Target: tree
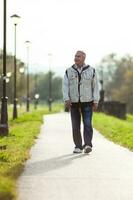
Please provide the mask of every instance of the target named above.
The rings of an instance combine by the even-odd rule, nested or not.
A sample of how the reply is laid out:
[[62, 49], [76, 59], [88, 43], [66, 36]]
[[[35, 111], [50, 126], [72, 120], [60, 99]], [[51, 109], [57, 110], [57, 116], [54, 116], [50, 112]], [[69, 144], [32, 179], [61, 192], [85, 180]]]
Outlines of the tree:
[[[13, 101], [13, 92], [14, 86], [13, 88], [14, 78], [13, 76], [14, 72], [14, 56], [10, 54], [7, 54], [6, 60], [7, 68], [7, 76], [9, 79], [9, 83], [7, 83], [7, 89], [8, 103], [12, 103]], [[24, 64], [21, 60], [17, 59], [17, 87], [18, 95], [22, 92], [21, 89], [23, 89], [19, 87], [20, 83], [20, 75], [19, 68], [21, 67], [25, 67], [25, 62]], [[0, 54], [0, 96], [2, 96], [2, 81], [3, 65], [3, 52], [1, 49]], [[10, 77], [8, 77], [9, 75], [10, 73]], [[24, 88], [24, 83], [23, 86]]]
[[[48, 101], [49, 91], [49, 72], [45, 73], [47, 74], [41, 73], [40, 72], [37, 76], [37, 84], [35, 87], [35, 77], [36, 75], [31, 73], [29, 74], [30, 90], [30, 97], [32, 101], [34, 98], [35, 92], [40, 94], [40, 100], [44, 101]], [[21, 102], [22, 99], [26, 99], [26, 81], [27, 83], [26, 73], [25, 63], [19, 59], [17, 59], [17, 97], [19, 101], [18, 103]], [[8, 54], [7, 57], [7, 73], [11, 72], [11, 75], [9, 83], [7, 83], [7, 89], [8, 103], [12, 103], [13, 101], [13, 95], [14, 89], [13, 91], [14, 75], [13, 77], [14, 69], [14, 56], [13, 56], [10, 54]], [[51, 71], [52, 91], [52, 98], [54, 101], [62, 99], [62, 89], [61, 91], [62, 85], [62, 78], [60, 77], [55, 76], [55, 73]], [[1, 49], [0, 54], [0, 96], [2, 96], [2, 78], [3, 60], [3, 53]], [[21, 74], [19, 69], [24, 67], [25, 71], [23, 74]], [[35, 90], [36, 87], [36, 92]]]
[[[44, 101], [48, 101], [49, 93], [49, 72], [45, 73], [47, 74], [39, 74], [38, 77], [38, 92], [40, 95], [40, 99]], [[52, 88], [52, 97], [53, 101], [59, 100], [62, 99], [62, 78], [60, 77], [56, 77], [54, 73], [55, 72], [51, 72]]]
[[[104, 87], [105, 91], [105, 98], [108, 100], [114, 100], [124, 102], [127, 104], [127, 111], [131, 113], [133, 113], [133, 57], [129, 55], [124, 56], [121, 58], [119, 58], [115, 55], [117, 54], [110, 54], [110, 55], [105, 57], [101, 62], [100, 65], [103, 66]], [[106, 65], [106, 69], [105, 67]]]

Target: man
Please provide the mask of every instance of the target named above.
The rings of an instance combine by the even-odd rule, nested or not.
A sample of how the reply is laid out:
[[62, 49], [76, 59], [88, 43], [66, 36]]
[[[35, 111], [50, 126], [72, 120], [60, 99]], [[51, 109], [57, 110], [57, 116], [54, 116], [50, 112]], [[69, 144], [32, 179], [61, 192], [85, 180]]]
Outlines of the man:
[[[66, 70], [63, 81], [63, 100], [64, 98], [66, 108], [70, 110], [71, 116], [72, 125], [73, 139], [75, 146], [73, 153], [82, 153], [83, 148], [84, 149], [84, 153], [88, 153], [92, 151], [92, 138], [93, 134], [92, 121], [92, 113], [97, 109], [98, 105], [99, 97], [98, 82], [96, 73], [94, 68], [90, 67], [90, 66], [85, 64], [85, 62], [86, 54], [82, 51], [77, 51], [75, 55], [75, 60], [74, 58], [75, 63], [74, 65]], [[80, 127], [81, 121], [81, 116], [82, 116], [84, 128], [83, 136], [84, 138], [84, 145], [82, 145], [82, 139]]]

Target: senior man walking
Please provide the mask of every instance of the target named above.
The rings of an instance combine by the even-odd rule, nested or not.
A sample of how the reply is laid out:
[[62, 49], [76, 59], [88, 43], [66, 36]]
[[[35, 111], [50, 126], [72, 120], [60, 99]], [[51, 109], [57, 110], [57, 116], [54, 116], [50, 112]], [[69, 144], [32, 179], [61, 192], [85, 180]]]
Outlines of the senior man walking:
[[[92, 121], [92, 117], [93, 111], [97, 110], [99, 98], [99, 93], [97, 76], [95, 70], [95, 69], [90, 66], [85, 64], [85, 62], [86, 54], [82, 51], [77, 51], [75, 55], [75, 64], [66, 70], [63, 81], [63, 97], [65, 104], [66, 108], [70, 110], [71, 115], [72, 127], [73, 139], [75, 146], [73, 153], [82, 153], [82, 152], [84, 148], [84, 153], [88, 153], [92, 151], [92, 140], [93, 134]], [[83, 134], [84, 144], [82, 144], [82, 138], [80, 126], [81, 124], [81, 116], [82, 116], [84, 128]]]

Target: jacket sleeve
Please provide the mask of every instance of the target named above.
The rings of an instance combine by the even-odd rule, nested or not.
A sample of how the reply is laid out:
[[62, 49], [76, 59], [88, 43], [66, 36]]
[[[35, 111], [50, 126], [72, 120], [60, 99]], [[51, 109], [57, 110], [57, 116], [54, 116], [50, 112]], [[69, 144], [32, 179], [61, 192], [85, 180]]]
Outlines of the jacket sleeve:
[[94, 103], [98, 103], [99, 101], [100, 96], [99, 95], [99, 89], [98, 80], [96, 72], [95, 75], [93, 79], [93, 84], [92, 85], [93, 89], [93, 93]]
[[62, 90], [63, 96], [63, 100], [66, 101], [70, 99], [69, 96], [69, 83], [68, 78], [66, 74], [67, 73], [65, 73], [62, 83]]

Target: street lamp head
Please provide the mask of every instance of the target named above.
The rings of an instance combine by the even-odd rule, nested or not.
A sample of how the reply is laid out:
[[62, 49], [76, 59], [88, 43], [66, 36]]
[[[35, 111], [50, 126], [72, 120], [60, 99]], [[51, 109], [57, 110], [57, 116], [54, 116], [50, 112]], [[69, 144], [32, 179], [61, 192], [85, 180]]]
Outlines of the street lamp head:
[[21, 67], [20, 69], [19, 67], [19, 71], [22, 75], [23, 74], [25, 69], [23, 68], [25, 67]]
[[40, 95], [39, 94], [35, 94], [35, 99], [39, 99]]
[[14, 25], [17, 25], [20, 18], [20, 16], [19, 16], [15, 14], [10, 17], [14, 20], [13, 21]]
[[49, 58], [51, 55], [52, 57], [52, 53], [48, 53]]
[[8, 78], [10, 78], [12, 74], [11, 72], [8, 72], [7, 75]]
[[10, 80], [7, 76], [6, 79], [6, 83], [9, 83]]
[[25, 41], [26, 48], [27, 47], [29, 47], [31, 43], [31, 42], [27, 40], [28, 41]]

